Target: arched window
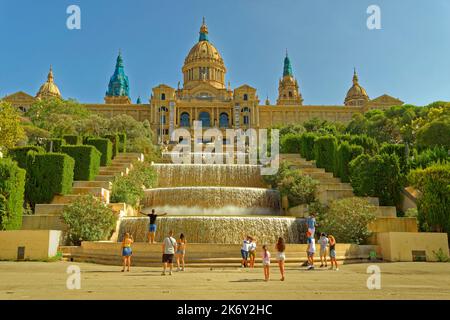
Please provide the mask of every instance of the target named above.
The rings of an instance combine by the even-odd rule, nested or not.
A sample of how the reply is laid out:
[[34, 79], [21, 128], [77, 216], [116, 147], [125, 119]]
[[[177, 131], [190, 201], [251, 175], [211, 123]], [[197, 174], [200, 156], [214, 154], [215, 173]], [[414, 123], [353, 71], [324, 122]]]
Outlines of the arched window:
[[229, 117], [227, 113], [224, 112], [220, 114], [219, 121], [219, 127], [222, 128], [228, 128], [229, 124]]
[[243, 95], [243, 100], [246, 101], [248, 100], [248, 95], [246, 94]]
[[199, 121], [201, 121], [203, 127], [209, 127], [211, 126], [210, 121], [210, 114], [207, 112], [200, 112], [199, 117]]
[[244, 115], [243, 117], [243, 121], [244, 125], [248, 125], [250, 121], [248, 120], [250, 119], [248, 115]]
[[165, 93], [162, 93], [161, 96], [161, 100], [165, 100], [166, 98]]
[[292, 98], [293, 96], [293, 95], [292, 91], [289, 91], [289, 97]]
[[188, 113], [187, 112], [183, 112], [182, 114], [181, 112], [180, 119], [180, 126], [183, 127], [190, 127], [190, 117]]

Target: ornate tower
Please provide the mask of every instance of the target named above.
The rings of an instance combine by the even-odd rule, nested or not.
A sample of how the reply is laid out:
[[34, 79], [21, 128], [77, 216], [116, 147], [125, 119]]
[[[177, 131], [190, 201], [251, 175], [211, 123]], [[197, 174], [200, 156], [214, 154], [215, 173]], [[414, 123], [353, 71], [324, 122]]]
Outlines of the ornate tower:
[[40, 88], [36, 96], [37, 99], [57, 98], [61, 99], [61, 95], [59, 89], [55, 83], [54, 84], [54, 79], [52, 70], [52, 66], [50, 66], [50, 69], [48, 75], [47, 80]]
[[361, 106], [365, 104], [365, 103], [369, 101], [369, 98], [367, 94], [365, 89], [361, 86], [359, 85], [358, 78], [356, 71], [356, 69], [354, 69], [353, 82], [353, 86], [348, 90], [344, 103], [347, 106]]
[[129, 95], [129, 81], [127, 76], [125, 75], [123, 61], [121, 54], [121, 52], [119, 52], [116, 63], [114, 74], [111, 76], [105, 98], [105, 103], [110, 104], [130, 104], [131, 102]]
[[279, 95], [277, 101], [277, 105], [302, 105], [303, 100], [300, 91], [299, 93], [299, 88], [297, 80], [293, 76], [292, 66], [286, 50], [286, 56], [284, 60], [283, 78], [279, 80]]
[[208, 36], [208, 29], [204, 18], [200, 29], [199, 36], [199, 40], [191, 49], [185, 60], [182, 68], [183, 76], [183, 89], [190, 89], [202, 83], [207, 83], [217, 89], [225, 89], [225, 78], [226, 70], [223, 59], [217, 49], [210, 43]]

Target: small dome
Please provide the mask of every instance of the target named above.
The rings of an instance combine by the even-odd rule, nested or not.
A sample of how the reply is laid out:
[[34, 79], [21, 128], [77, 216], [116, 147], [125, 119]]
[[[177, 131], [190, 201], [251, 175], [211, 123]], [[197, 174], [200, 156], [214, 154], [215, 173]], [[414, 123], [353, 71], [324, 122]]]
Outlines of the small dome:
[[348, 90], [344, 103], [346, 105], [352, 105], [356, 104], [352, 102], [358, 101], [368, 101], [369, 99], [368, 95], [365, 89], [360, 85], [358, 81], [358, 77], [355, 69], [353, 77], [353, 86]]
[[50, 67], [50, 69], [47, 80], [40, 88], [36, 96], [36, 98], [42, 99], [43, 98], [48, 98], [52, 97], [61, 98], [60, 90], [54, 82], [52, 67]]

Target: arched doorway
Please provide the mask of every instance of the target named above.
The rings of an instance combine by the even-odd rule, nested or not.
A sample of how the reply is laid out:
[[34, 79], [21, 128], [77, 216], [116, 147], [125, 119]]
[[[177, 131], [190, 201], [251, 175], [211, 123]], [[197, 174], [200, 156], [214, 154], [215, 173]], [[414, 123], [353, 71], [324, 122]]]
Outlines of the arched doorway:
[[219, 119], [219, 127], [222, 128], [228, 128], [229, 126], [229, 117], [227, 113], [224, 112], [220, 114]]
[[199, 121], [201, 121], [202, 125], [202, 127], [211, 127], [210, 116], [209, 112], [203, 111], [204, 112], [200, 112], [199, 117]]
[[180, 116], [180, 126], [183, 127], [190, 127], [190, 118], [189, 113], [185, 112], [182, 112]]

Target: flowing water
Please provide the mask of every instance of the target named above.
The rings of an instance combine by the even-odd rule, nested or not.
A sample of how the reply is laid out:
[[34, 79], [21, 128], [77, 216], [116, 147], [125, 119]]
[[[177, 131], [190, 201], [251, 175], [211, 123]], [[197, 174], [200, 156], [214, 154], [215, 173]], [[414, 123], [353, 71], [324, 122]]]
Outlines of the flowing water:
[[153, 164], [158, 176], [158, 187], [165, 187], [198, 186], [218, 186], [241, 187], [248, 187], [265, 188], [266, 186], [261, 177], [259, 165], [240, 165], [218, 164]]
[[[304, 219], [289, 217], [249, 217], [223, 216], [219, 217], [207, 216], [168, 216], [158, 218], [157, 223], [158, 227], [156, 241], [160, 243], [170, 230], [174, 230], [174, 236], [177, 237], [181, 232], [185, 235], [188, 242], [197, 243], [241, 244], [243, 233], [255, 237], [260, 244], [266, 243], [271, 244], [275, 243], [278, 237], [283, 237], [287, 243], [303, 243], [306, 230]], [[122, 218], [120, 226], [120, 234], [119, 239], [123, 239], [124, 233], [129, 232], [134, 236], [135, 241], [140, 242], [146, 241], [147, 234], [149, 223], [149, 219], [145, 217], [143, 218]]]
[[270, 214], [275, 215], [279, 214], [280, 208], [280, 196], [278, 191], [269, 189], [257, 188], [227, 187], [177, 187], [175, 188], [162, 188], [146, 189], [143, 203], [145, 207], [153, 208], [159, 212], [166, 212], [169, 214], [230, 214], [234, 215], [239, 214]]

